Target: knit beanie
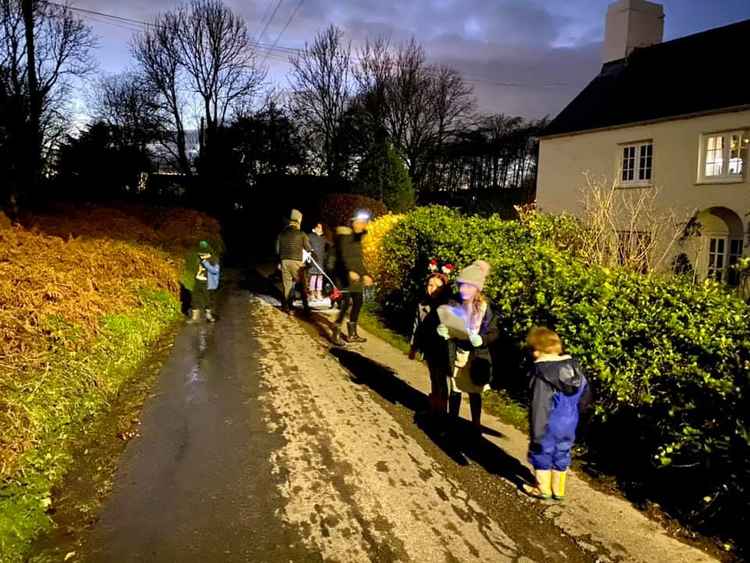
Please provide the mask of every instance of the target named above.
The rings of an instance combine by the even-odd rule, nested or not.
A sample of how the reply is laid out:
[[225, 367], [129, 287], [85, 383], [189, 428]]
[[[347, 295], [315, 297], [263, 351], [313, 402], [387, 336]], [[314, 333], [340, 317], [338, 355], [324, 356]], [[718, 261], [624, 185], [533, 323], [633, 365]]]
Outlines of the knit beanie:
[[461, 284], [468, 284], [477, 287], [478, 290], [482, 291], [487, 277], [490, 271], [490, 266], [486, 261], [478, 260], [462, 270], [459, 275], [457, 281]]
[[211, 248], [209, 244], [206, 240], [201, 240], [199, 243], [199, 251], [204, 252], [208, 252], [212, 249]]
[[298, 224], [298, 225], [301, 224], [303, 215], [300, 211], [296, 209], [292, 209], [290, 216], [290, 222]]

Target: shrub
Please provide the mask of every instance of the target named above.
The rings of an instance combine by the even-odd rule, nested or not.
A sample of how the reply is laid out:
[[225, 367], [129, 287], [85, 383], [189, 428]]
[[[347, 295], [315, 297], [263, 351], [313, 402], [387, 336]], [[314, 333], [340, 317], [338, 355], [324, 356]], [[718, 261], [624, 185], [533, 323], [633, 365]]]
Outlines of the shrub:
[[319, 219], [330, 227], [335, 227], [341, 225], [348, 225], [351, 218], [358, 209], [368, 209], [374, 219], [386, 214], [387, 210], [381, 202], [365, 196], [349, 194], [332, 194], [325, 197], [322, 201], [319, 215]]
[[372, 221], [369, 226], [367, 235], [363, 240], [363, 253], [366, 267], [373, 276], [378, 284], [387, 286], [391, 285], [385, 277], [385, 270], [381, 251], [383, 239], [404, 217], [404, 215], [387, 214]]
[[568, 221], [543, 218], [508, 223], [498, 218], [465, 217], [443, 207], [420, 208], [400, 220], [383, 239], [379, 257], [385, 272], [380, 298], [385, 312], [398, 323], [412, 307], [422, 290], [424, 263], [434, 256], [462, 267], [481, 257], [493, 266], [485, 289], [500, 314], [505, 347], [498, 351], [498, 377], [503, 384], [517, 382], [519, 351], [527, 330], [535, 324], [547, 325], [559, 332], [570, 352], [579, 358], [590, 374], [598, 403], [587, 441], [601, 459], [611, 461], [616, 472], [649, 481], [680, 515], [713, 522], [720, 513], [733, 516], [733, 524], [747, 523], [750, 500], [750, 427], [749, 423], [750, 308], [715, 282], [695, 286], [681, 279], [662, 279], [588, 264], [556, 246], [567, 237]]

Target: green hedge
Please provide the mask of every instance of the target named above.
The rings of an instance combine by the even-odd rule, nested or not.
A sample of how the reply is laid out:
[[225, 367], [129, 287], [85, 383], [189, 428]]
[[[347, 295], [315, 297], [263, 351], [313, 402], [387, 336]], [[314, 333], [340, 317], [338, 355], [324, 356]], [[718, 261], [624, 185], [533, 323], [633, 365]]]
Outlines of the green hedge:
[[587, 426], [586, 439], [595, 457], [624, 479], [637, 480], [642, 491], [668, 501], [674, 512], [710, 526], [729, 514], [737, 526], [747, 525], [750, 502], [750, 404], [748, 400], [750, 364], [750, 309], [740, 300], [715, 283], [692, 285], [683, 280], [652, 277], [587, 265], [566, 250], [574, 239], [570, 222], [537, 215], [523, 223], [492, 218], [466, 217], [443, 207], [423, 207], [409, 214], [383, 239], [382, 255], [387, 283], [378, 296], [389, 318], [406, 324], [414, 303], [422, 293], [427, 262], [434, 257], [463, 267], [479, 257], [493, 265], [486, 290], [501, 317], [504, 338], [497, 352], [497, 384], [518, 388], [522, 384], [522, 343], [529, 328], [540, 323], [559, 331], [568, 351], [580, 359], [590, 374], [597, 398], [594, 416]]

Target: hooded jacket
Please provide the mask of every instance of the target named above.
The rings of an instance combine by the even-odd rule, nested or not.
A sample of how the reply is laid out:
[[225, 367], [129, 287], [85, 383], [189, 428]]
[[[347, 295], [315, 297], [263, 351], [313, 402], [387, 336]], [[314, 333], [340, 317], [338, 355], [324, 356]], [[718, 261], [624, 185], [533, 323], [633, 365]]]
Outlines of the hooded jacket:
[[583, 371], [577, 361], [569, 356], [552, 356], [548, 358], [542, 357], [534, 363], [529, 372], [529, 386], [531, 394], [530, 423], [531, 444], [541, 444], [544, 437], [550, 433], [557, 438], [568, 438], [573, 439], [579, 418], [579, 413], [587, 407], [591, 399], [590, 387]]

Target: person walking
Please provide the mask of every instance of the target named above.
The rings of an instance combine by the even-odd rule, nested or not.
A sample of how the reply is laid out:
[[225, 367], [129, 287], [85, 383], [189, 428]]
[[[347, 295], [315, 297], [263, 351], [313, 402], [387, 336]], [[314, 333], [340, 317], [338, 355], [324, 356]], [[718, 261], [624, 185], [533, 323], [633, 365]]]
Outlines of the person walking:
[[523, 485], [524, 492], [536, 498], [562, 500], [565, 496], [566, 478], [571, 461], [571, 453], [581, 410], [586, 409], [591, 399], [590, 387], [584, 373], [577, 361], [568, 355], [564, 355], [561, 339], [554, 331], [543, 327], [536, 327], [531, 330], [527, 338], [527, 343], [533, 354], [534, 363], [529, 373], [530, 405], [530, 434], [529, 459], [534, 469], [536, 482], [533, 486]]
[[366, 236], [370, 218], [370, 214], [365, 211], [357, 211], [351, 219], [351, 227], [337, 227], [336, 256], [336, 267], [338, 279], [343, 292], [343, 299], [342, 306], [333, 330], [333, 342], [339, 345], [344, 344], [341, 337], [341, 330], [349, 312], [346, 342], [359, 343], [367, 341], [358, 335], [358, 319], [364, 300], [364, 288], [373, 285], [373, 280], [365, 268], [362, 247], [362, 240]]
[[430, 404], [430, 415], [437, 420], [441, 420], [447, 414], [448, 394], [448, 379], [451, 374], [446, 341], [437, 334], [436, 329], [440, 322], [438, 315], [438, 308], [447, 303], [450, 288], [448, 275], [440, 272], [434, 272], [427, 277], [426, 292], [424, 297], [417, 306], [410, 345], [409, 358], [413, 360], [421, 353], [427, 365], [431, 381]]
[[468, 393], [472, 423], [477, 435], [481, 434], [482, 393], [487, 389], [492, 378], [492, 359], [489, 347], [497, 340], [499, 334], [497, 320], [489, 301], [482, 293], [491, 266], [486, 262], [478, 260], [462, 270], [458, 276], [459, 294], [458, 299], [438, 310], [448, 310], [463, 321], [465, 331], [461, 337], [452, 337], [448, 326], [442, 322], [437, 328], [437, 333], [448, 341], [449, 361], [452, 368], [452, 377], [448, 379], [449, 395], [449, 414], [458, 419], [461, 402], [461, 392]]
[[282, 310], [290, 314], [293, 310], [293, 300], [295, 288], [301, 284], [302, 301], [305, 313], [308, 314], [310, 310], [307, 298], [307, 289], [305, 281], [305, 275], [304, 252], [312, 252], [312, 247], [306, 234], [301, 231], [302, 213], [294, 208], [291, 212], [288, 224], [280, 233], [277, 240], [277, 252], [282, 278], [283, 293]]
[[186, 256], [185, 263], [181, 277], [181, 284], [190, 292], [190, 315], [189, 322], [195, 323], [201, 319], [201, 312], [205, 313], [206, 321], [215, 322], [212, 313], [212, 303], [214, 291], [218, 288], [219, 276], [219, 261], [208, 241], [202, 239], [191, 252]]
[[316, 263], [311, 265], [309, 271], [309, 293], [313, 300], [320, 301], [324, 300], [323, 289], [324, 272], [320, 269], [325, 267], [326, 261], [326, 257], [330, 243], [324, 236], [324, 228], [322, 223], [318, 222], [309, 235], [309, 239]]

